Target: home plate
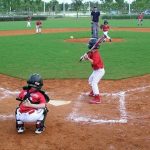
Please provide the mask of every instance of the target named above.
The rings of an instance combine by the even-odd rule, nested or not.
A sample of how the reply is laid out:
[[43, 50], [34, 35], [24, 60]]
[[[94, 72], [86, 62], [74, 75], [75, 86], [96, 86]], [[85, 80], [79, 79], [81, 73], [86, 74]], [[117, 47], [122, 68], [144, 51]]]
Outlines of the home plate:
[[56, 106], [58, 106], [65, 105], [71, 103], [71, 101], [57, 100], [51, 100], [50, 99], [49, 104]]

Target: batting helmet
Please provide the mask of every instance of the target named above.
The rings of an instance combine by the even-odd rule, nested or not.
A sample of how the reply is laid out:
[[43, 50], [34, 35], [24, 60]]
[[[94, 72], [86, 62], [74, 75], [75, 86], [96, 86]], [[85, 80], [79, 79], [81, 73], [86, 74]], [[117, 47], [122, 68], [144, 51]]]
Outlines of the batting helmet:
[[43, 85], [43, 81], [42, 77], [38, 74], [35, 73], [31, 75], [27, 81], [27, 83], [29, 87], [33, 87], [39, 90], [41, 89]]
[[108, 21], [106, 20], [104, 20], [104, 24], [108, 24]]
[[[97, 38], [92, 38], [89, 40], [88, 47], [90, 49], [96, 44], [97, 40]], [[98, 45], [97, 45], [93, 48], [96, 49], [100, 46]]]

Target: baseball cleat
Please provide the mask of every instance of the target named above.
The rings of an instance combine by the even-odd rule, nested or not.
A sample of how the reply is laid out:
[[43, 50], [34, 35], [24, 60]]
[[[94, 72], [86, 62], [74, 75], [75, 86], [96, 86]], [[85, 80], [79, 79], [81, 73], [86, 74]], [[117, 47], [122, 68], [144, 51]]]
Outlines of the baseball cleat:
[[39, 128], [36, 128], [35, 132], [36, 134], [40, 134], [46, 129], [43, 127]]
[[93, 97], [94, 97], [94, 94], [92, 90], [88, 95], [88, 96]]
[[88, 102], [91, 104], [100, 104], [101, 102], [101, 100], [97, 101], [99, 100], [92, 100]]
[[95, 95], [93, 99], [88, 102], [91, 104], [100, 104], [101, 102], [101, 97], [99, 95]]
[[25, 128], [23, 127], [18, 127], [17, 132], [19, 133], [23, 133], [25, 130]]

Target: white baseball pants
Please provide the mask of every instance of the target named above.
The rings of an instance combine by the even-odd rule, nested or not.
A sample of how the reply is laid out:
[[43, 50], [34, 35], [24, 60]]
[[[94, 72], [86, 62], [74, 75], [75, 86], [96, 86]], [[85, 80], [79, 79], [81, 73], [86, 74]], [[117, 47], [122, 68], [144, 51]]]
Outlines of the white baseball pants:
[[29, 20], [27, 23], [27, 27], [31, 27], [31, 24]]
[[19, 120], [23, 122], [36, 122], [38, 120], [43, 120], [44, 118], [44, 113], [43, 115], [44, 109], [40, 109], [36, 110], [32, 113], [27, 113], [29, 112], [25, 113], [20, 113], [19, 109], [18, 107], [16, 114], [16, 120]]
[[108, 38], [106, 39], [111, 39], [108, 35], [108, 31], [106, 31], [102, 33]]
[[38, 25], [36, 25], [36, 33], [41, 33], [41, 27]]
[[105, 69], [103, 67], [102, 69], [94, 70], [90, 76], [88, 82], [89, 80], [89, 83], [92, 88], [94, 95], [99, 95], [99, 91], [98, 84], [100, 80], [101, 80], [105, 73]]

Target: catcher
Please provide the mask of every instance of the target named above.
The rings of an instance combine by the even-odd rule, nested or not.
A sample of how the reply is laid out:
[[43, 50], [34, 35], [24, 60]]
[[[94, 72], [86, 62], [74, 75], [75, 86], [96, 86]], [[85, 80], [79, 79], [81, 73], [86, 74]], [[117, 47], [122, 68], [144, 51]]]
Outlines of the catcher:
[[93, 71], [89, 78], [89, 85], [90, 85], [92, 90], [91, 91], [88, 95], [94, 98], [89, 101], [90, 104], [100, 104], [102, 100], [101, 96], [100, 95], [98, 84], [100, 80], [101, 80], [105, 73], [105, 71], [103, 61], [100, 55], [98, 50], [99, 46], [98, 44], [97, 46], [96, 44], [97, 40], [96, 38], [91, 38], [88, 44], [88, 48], [91, 49], [93, 46], [94, 46], [95, 47], [89, 52], [85, 54], [83, 60], [86, 60], [90, 62], [93, 69]]
[[104, 20], [104, 24], [99, 27], [102, 29], [103, 33], [106, 37], [105, 42], [107, 38], [108, 40], [109, 38], [110, 43], [112, 40], [108, 35], [109, 29], [110, 31], [110, 26], [108, 25], [108, 21], [106, 20]]
[[41, 33], [42, 29], [42, 23], [39, 19], [37, 22], [36, 20], [36, 33]]
[[44, 125], [48, 110], [45, 103], [49, 101], [49, 97], [45, 94], [45, 92], [41, 90], [41, 89], [43, 85], [43, 81], [40, 75], [35, 73], [36, 74], [32, 74], [27, 81], [27, 86], [23, 87], [22, 91], [20, 93], [16, 99], [17, 100], [21, 101], [22, 102], [18, 105], [20, 106], [16, 108], [16, 128], [18, 133], [23, 133], [25, 130], [24, 123], [27, 122], [36, 122], [36, 126], [35, 133], [39, 134], [43, 132], [45, 128], [45, 125]]

